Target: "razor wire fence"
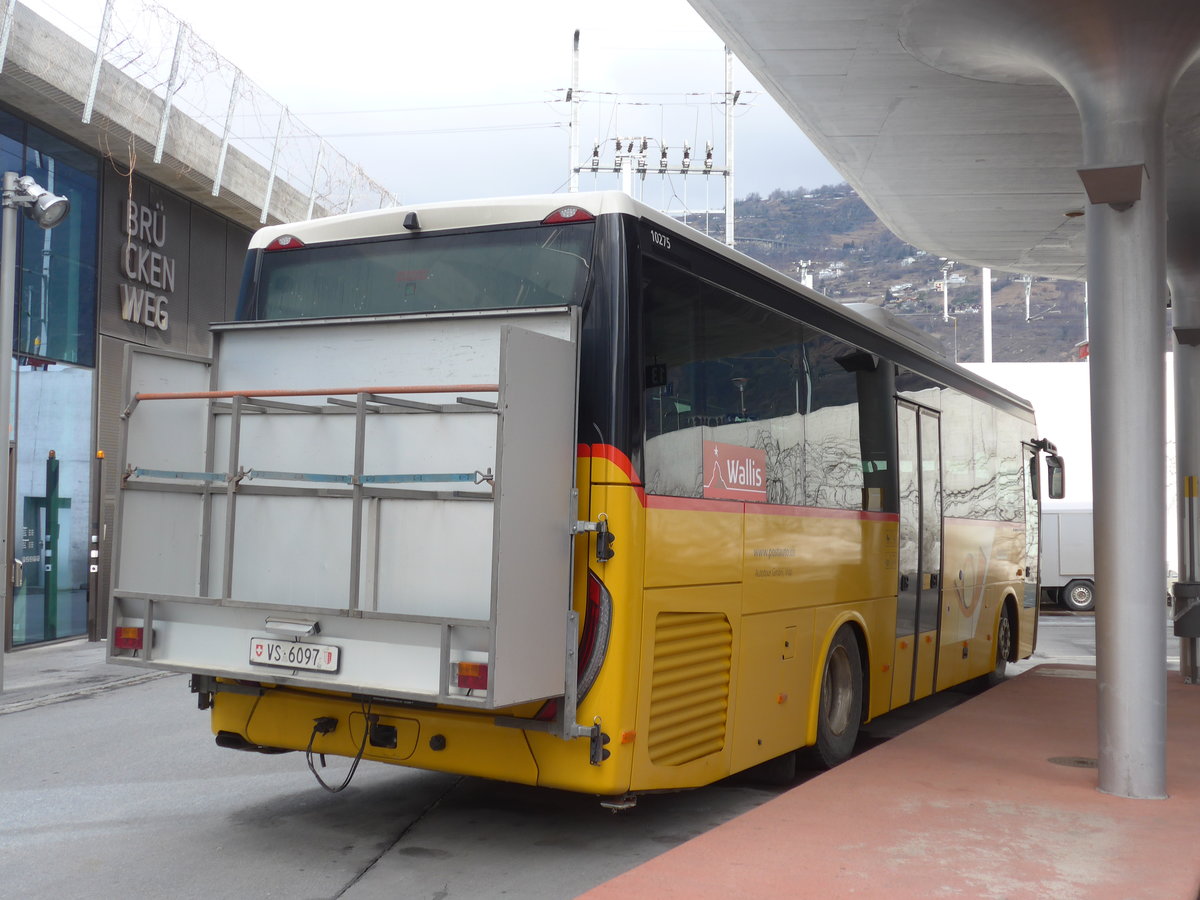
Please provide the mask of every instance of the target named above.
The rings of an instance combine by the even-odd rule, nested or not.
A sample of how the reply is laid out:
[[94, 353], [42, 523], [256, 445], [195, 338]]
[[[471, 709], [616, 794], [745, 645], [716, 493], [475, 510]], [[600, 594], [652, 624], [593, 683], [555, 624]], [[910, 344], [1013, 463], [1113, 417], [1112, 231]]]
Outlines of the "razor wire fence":
[[[82, 121], [87, 122], [100, 95], [132, 122], [142, 123], [144, 136], [154, 144], [155, 163], [185, 123], [203, 128], [214, 140], [189, 142], [188, 168], [211, 185], [214, 197], [228, 184], [230, 151], [237, 151], [264, 172], [262, 196], [245, 198], [256, 205], [263, 223], [271, 216], [284, 221], [398, 205], [400, 200], [275, 99], [172, 12], [153, 0], [106, 0], [89, 5], [88, 15], [55, 6], [55, 0], [31, 0], [23, 4], [96, 55]], [[1, 8], [7, 16], [17, 0], [6, 0]]]

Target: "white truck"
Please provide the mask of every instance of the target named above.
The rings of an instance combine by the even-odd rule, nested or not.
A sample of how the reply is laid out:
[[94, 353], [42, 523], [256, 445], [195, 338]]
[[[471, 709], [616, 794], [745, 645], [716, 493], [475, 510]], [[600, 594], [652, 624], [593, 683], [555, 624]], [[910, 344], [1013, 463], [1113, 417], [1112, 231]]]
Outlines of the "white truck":
[[1043, 590], [1066, 609], [1077, 612], [1093, 610], [1095, 603], [1095, 596], [1093, 538], [1093, 511], [1090, 505], [1048, 505], [1042, 510], [1041, 541], [1041, 585]]

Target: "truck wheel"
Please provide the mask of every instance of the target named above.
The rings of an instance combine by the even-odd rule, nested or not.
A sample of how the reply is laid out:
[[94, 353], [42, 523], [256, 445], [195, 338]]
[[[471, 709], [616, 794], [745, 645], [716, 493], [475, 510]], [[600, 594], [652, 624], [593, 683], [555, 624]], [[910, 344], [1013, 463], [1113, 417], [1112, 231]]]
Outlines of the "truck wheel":
[[1085, 579], [1077, 579], [1068, 583], [1061, 591], [1060, 600], [1064, 608], [1075, 612], [1090, 611], [1095, 607], [1095, 587], [1092, 581]]
[[863, 679], [858, 643], [850, 627], [844, 624], [836, 634], [827, 654], [822, 676], [816, 745], [806, 755], [813, 762], [825, 768], [832, 768], [849, 758], [855, 746], [862, 717]]

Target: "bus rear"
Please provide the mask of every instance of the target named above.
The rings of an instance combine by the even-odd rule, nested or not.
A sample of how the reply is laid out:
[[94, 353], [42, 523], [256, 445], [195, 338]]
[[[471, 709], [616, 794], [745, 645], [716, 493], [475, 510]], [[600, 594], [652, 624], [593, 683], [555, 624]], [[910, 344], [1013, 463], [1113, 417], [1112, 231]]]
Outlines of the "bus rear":
[[578, 726], [575, 706], [590, 686], [607, 642], [608, 600], [585, 560], [606, 552], [607, 528], [579, 511], [576, 424], [582, 315], [591, 285], [598, 216], [555, 198], [362, 214], [262, 230], [251, 241], [236, 322], [215, 326], [212, 360], [134, 351], [131, 356], [110, 660], [190, 673], [220, 745], [253, 751], [306, 750], [537, 783], [540, 769], [526, 732], [542, 735], [542, 753], [564, 757], [554, 783], [600, 793], [621, 793], [628, 776], [592, 765], [611, 755], [598, 721]]
[[831, 301], [624, 196], [608, 193], [442, 205], [346, 216], [262, 230], [252, 239], [236, 322], [215, 326], [212, 360], [131, 350], [111, 660], [188, 673], [223, 747], [331, 754], [612, 796], [702, 785], [808, 747], [818, 763], [832, 766], [851, 754], [861, 722], [958, 683], [1001, 676], [1007, 663], [1031, 654], [1036, 639], [1040, 454], [1058, 460], [1038, 433], [1030, 405], [961, 369], [926, 345]]

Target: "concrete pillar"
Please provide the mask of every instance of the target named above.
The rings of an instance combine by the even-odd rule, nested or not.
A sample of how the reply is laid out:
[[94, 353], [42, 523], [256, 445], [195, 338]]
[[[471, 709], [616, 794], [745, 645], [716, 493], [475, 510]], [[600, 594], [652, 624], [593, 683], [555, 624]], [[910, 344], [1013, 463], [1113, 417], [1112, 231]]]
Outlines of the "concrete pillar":
[[[1165, 611], [1162, 592], [1165, 581], [1165, 390], [1161, 365], [1165, 324], [1164, 216], [1158, 188], [1139, 165], [1137, 177], [1143, 196], [1131, 205], [1093, 203], [1088, 210], [1088, 247], [1094, 519], [1097, 598], [1096, 624], [1100, 790], [1126, 797], [1152, 798], [1165, 797]], [[1149, 157], [1161, 157], [1161, 141], [1158, 147], [1142, 147]], [[1161, 174], [1161, 163], [1151, 169]]]
[[1172, 87], [1200, 49], [1200, 4], [1165, 0], [1054, 0], [927, 0], [910, 8], [903, 36], [905, 46], [944, 71], [991, 80], [1033, 84], [1048, 77], [1069, 91], [1080, 113], [1084, 144], [1079, 173], [1088, 196], [1087, 223], [1096, 581], [1099, 790], [1130, 798], [1160, 798], [1166, 795], [1165, 748], [1166, 720], [1165, 610], [1166, 526], [1165, 479], [1165, 384], [1162, 376], [1166, 296], [1164, 112]]
[[1079, 172], [1091, 203], [1087, 210], [1087, 271], [1092, 393], [1092, 482], [1097, 595], [1096, 635], [1099, 790], [1125, 797], [1150, 799], [1166, 797], [1166, 642], [1164, 596], [1166, 561], [1166, 400], [1162, 366], [1166, 317], [1166, 177], [1163, 145], [1165, 100], [1184, 62], [1155, 51], [1169, 36], [1144, 28], [1124, 31], [1130, 42], [1105, 65], [1086, 55], [1087, 69], [1069, 80], [1084, 126], [1084, 166]]
[[[1166, 558], [1164, 337], [1166, 294], [1166, 239], [1164, 113], [1171, 88], [1200, 49], [1200, 5], [1148, 0], [1133, 5], [1122, 0], [948, 0], [936, 2], [919, 25], [952, 29], [964, 36], [951, 61], [960, 72], [1001, 80], [1035, 78], [1038, 70], [1061, 84], [1075, 100], [1082, 123], [1083, 157], [1079, 173], [1088, 197], [1087, 240], [1097, 614], [1098, 789], [1117, 796], [1148, 799], [1166, 797], [1166, 690], [1164, 593]], [[946, 34], [933, 37], [945, 66]], [[955, 17], [951, 26], [937, 26], [934, 14]], [[968, 21], [978, 33], [966, 39]]]
[[1080, 174], [1089, 199], [1087, 225], [1096, 582], [1099, 790], [1124, 797], [1149, 799], [1166, 797], [1166, 690], [1164, 593], [1166, 560], [1164, 335], [1166, 298], [1166, 187], [1164, 114], [1170, 90], [1200, 44], [1200, 14], [1180, 11], [1184, 19], [1145, 15], [1145, 10], [1114, 1], [1103, 4], [1102, 28], [1075, 34], [1075, 41], [1053, 61], [1055, 73], [1075, 98], [1082, 119], [1084, 159]]

